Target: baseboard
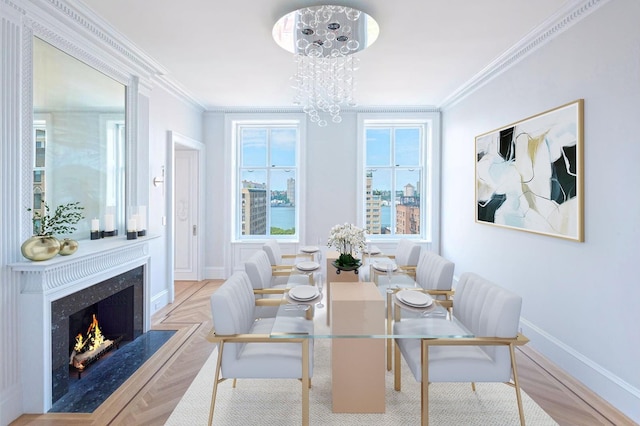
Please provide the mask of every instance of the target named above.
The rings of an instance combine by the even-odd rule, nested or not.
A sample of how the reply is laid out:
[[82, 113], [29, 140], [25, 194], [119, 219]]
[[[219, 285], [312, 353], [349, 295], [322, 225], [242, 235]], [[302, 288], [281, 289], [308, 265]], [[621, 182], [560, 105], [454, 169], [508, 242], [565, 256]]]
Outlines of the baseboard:
[[151, 316], [157, 311], [170, 303], [168, 290], [166, 289], [156, 294], [151, 297]]
[[[554, 376], [562, 375], [561, 382], [569, 384], [569, 388], [609, 419], [612, 415], [621, 420], [615, 424], [640, 424], [640, 391], [624, 380], [537, 327], [525, 319], [521, 319], [522, 332], [531, 340], [530, 347], [536, 352], [542, 355], [541, 359], [546, 359], [547, 365], [542, 367], [548, 370]], [[601, 411], [611, 411], [608, 415]]]
[[204, 273], [205, 271], [205, 279], [225, 279], [227, 278], [226, 274], [225, 269], [224, 267], [206, 267]]
[[14, 385], [4, 389], [0, 396], [0, 425], [7, 425], [9, 424], [23, 414], [22, 393], [21, 385]]

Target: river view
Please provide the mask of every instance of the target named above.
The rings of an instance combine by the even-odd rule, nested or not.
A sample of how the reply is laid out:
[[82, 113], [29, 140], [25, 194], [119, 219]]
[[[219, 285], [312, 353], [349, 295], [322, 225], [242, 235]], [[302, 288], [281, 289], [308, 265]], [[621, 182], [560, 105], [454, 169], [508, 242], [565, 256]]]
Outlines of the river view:
[[[295, 227], [295, 207], [271, 207], [271, 226], [283, 229], [291, 229]], [[391, 206], [381, 206], [381, 223], [383, 227], [391, 227]]]
[[271, 219], [271, 227], [277, 227], [283, 229], [291, 229], [295, 227], [295, 207], [270, 207]]

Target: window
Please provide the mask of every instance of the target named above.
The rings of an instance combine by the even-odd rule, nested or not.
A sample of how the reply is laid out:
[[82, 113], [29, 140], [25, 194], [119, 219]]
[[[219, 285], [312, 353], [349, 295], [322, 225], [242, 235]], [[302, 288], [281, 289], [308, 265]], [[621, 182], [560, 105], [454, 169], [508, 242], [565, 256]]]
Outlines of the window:
[[362, 222], [369, 239], [396, 239], [401, 236], [409, 236], [426, 240], [430, 239], [435, 221], [433, 206], [435, 196], [432, 165], [435, 161], [432, 140], [434, 133], [434, 119], [430, 117], [416, 118], [405, 118], [395, 115], [375, 114], [375, 118], [360, 117], [360, 159], [362, 178]]
[[[48, 135], [47, 124], [47, 120], [43, 119], [34, 119], [34, 148], [33, 171], [33, 186], [32, 209], [34, 214], [37, 213], [43, 217], [46, 213], [43, 203], [45, 194], [45, 175], [47, 139]], [[40, 220], [34, 220], [34, 233], [36, 233], [40, 226]]]
[[236, 239], [269, 238], [289, 239], [298, 238], [299, 209], [298, 204], [299, 186], [300, 130], [297, 122], [277, 122], [273, 121], [247, 122], [234, 122], [236, 179], [235, 186], [236, 214]]

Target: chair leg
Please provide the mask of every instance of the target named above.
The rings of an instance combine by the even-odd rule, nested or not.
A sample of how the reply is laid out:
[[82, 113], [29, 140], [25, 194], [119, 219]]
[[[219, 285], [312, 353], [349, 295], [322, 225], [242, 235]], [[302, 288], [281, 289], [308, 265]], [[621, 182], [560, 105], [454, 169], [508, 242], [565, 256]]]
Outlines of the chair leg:
[[397, 392], [401, 390], [401, 356], [398, 344], [394, 340], [394, 369], [393, 367], [394, 373], [394, 388]]
[[237, 383], [237, 379], [235, 377], [233, 380], [232, 387], [235, 388], [236, 388]]
[[473, 392], [475, 392], [476, 391], [475, 382], [471, 382], [471, 387]]
[[217, 392], [218, 384], [218, 378], [220, 373], [221, 367], [222, 353], [223, 349], [224, 341], [220, 341], [218, 348], [218, 358], [216, 364], [216, 369], [214, 377], [214, 382], [212, 394], [208, 424], [210, 426], [212, 425], [212, 422], [215, 405], [215, 400]]
[[515, 356], [514, 345], [510, 344], [509, 346], [511, 359], [512, 371], [514, 381], [514, 385], [516, 392], [520, 421], [521, 426], [525, 426], [525, 420], [524, 415], [521, 395], [520, 388], [517, 371], [516, 360]]
[[[311, 383], [312, 381], [310, 377], [309, 380], [309, 386], [308, 386], [310, 390], [312, 387], [312, 383]], [[299, 379], [298, 379], [301, 383], [303, 379], [301, 378]]]

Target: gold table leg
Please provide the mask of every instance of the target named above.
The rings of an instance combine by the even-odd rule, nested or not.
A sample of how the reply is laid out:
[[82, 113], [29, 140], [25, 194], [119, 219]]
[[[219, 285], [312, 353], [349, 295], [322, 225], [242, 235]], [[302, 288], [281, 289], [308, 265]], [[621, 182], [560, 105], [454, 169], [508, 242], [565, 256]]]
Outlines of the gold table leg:
[[427, 343], [427, 339], [421, 339], [422, 346], [421, 351], [422, 372], [421, 383], [421, 426], [428, 426], [429, 420], [429, 405], [428, 401], [429, 395], [429, 391], [428, 356], [429, 346]]
[[302, 426], [309, 426], [310, 419], [309, 410], [310, 412], [309, 401], [309, 389], [310, 385], [309, 372], [309, 339], [303, 339], [302, 344], [302, 367], [303, 371], [302, 380]]
[[[391, 305], [392, 301], [392, 294], [387, 292], [386, 296], [387, 300], [386, 299], [387, 311], [387, 335], [392, 335], [392, 309], [393, 309]], [[392, 367], [392, 359], [393, 339], [387, 339], [386, 343], [387, 361], [387, 371], [391, 371]]]

